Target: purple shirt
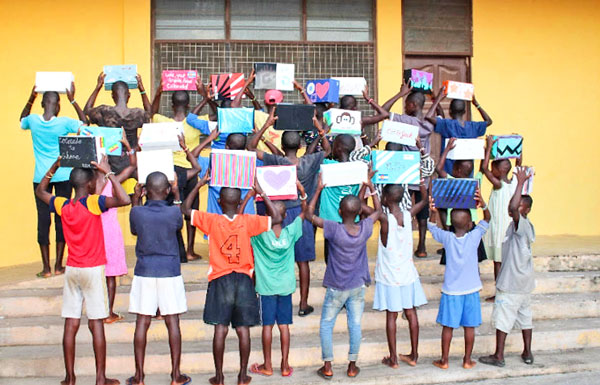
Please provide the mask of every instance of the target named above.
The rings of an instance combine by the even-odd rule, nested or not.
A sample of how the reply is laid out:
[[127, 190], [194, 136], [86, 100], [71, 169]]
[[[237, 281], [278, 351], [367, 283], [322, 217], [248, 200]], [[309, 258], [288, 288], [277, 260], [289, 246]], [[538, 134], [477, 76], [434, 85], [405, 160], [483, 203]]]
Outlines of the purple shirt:
[[[426, 120], [419, 120], [417, 117], [403, 114], [390, 113], [390, 120], [412, 125], [419, 127], [419, 135], [422, 144], [428, 154], [430, 153], [430, 137], [434, 129], [434, 125]], [[418, 151], [418, 148], [415, 146], [406, 146], [408, 151]]]
[[368, 261], [366, 245], [368, 240], [372, 234], [373, 228], [373, 220], [369, 218], [359, 221], [360, 230], [356, 236], [349, 234], [344, 225], [334, 221], [324, 220], [323, 232], [324, 238], [328, 240], [329, 244], [329, 256], [323, 283], [324, 287], [340, 290], [349, 290], [370, 284], [371, 280], [368, 265]]

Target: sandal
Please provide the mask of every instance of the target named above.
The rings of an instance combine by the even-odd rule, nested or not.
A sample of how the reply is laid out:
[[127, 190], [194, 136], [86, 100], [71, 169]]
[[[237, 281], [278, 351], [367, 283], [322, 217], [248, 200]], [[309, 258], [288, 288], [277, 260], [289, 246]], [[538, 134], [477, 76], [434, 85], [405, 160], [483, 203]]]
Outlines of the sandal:
[[171, 385], [187, 385], [191, 383], [192, 381], [191, 377], [185, 374], [181, 374], [181, 376], [186, 378], [185, 382], [181, 383], [173, 382], [172, 380]]
[[347, 372], [347, 376], [351, 378], [353, 378], [357, 377], [360, 373], [360, 368], [358, 367], [356, 367], [356, 373], [352, 374], [351, 374]]
[[264, 365], [261, 370], [259, 363], [255, 363], [251, 365], [250, 370], [251, 373], [267, 377], [272, 376], [273, 372], [274, 371], [269, 371], [264, 368]]
[[109, 316], [108, 318], [104, 319], [104, 323], [106, 324], [110, 324], [121, 321], [125, 318], [121, 315], [122, 314], [117, 313], [117, 317], [113, 318], [112, 318]]
[[144, 383], [142, 382], [135, 384], [132, 382], [136, 379], [134, 378], [136, 377], [133, 376], [129, 377], [126, 381], [126, 385], [144, 385]]
[[322, 367], [317, 370], [317, 375], [326, 380], [331, 380], [333, 376], [333, 374], [326, 374], [323, 370], [324, 368]]
[[521, 356], [523, 362], [528, 365], [532, 365], [534, 362], [534, 357], [532, 356], [525, 357]]
[[490, 365], [498, 367], [503, 367], [505, 366], [505, 362], [504, 360], [500, 360], [492, 356], [485, 356], [483, 357], [479, 357], [479, 362], [484, 363], [482, 364]]
[[309, 305], [307, 308], [303, 309], [299, 309], [298, 314], [298, 316], [303, 317], [308, 315], [315, 311], [313, 307]]
[[36, 277], [41, 278], [49, 278], [53, 275], [52, 274], [51, 272], [40, 272], [36, 274]]
[[56, 276], [63, 275], [65, 272], [65, 268], [61, 268], [63, 269], [55, 270], [54, 275]]
[[289, 369], [288, 373], [284, 374], [284, 373], [282, 370], [281, 375], [284, 377], [291, 377], [294, 371], [295, 370], [291, 367], [289, 367]]
[[420, 258], [427, 258], [428, 256], [427, 252], [423, 251], [424, 252], [415, 252], [414, 255], [415, 257]]

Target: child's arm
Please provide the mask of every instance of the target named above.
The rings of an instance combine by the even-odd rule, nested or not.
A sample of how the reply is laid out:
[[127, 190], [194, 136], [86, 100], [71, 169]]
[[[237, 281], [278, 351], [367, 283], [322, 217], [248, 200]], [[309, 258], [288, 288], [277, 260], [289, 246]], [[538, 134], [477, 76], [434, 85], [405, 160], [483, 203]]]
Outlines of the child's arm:
[[262, 110], [262, 106], [261, 106], [260, 102], [258, 102], [255, 96], [252, 91], [248, 88], [247, 87], [244, 91], [246, 95], [251, 101], [253, 105], [255, 110]]
[[[314, 115], [313, 117], [313, 123], [318, 132], [319, 138], [318, 140], [314, 140], [309, 147], [306, 152], [310, 154], [314, 152], [318, 143], [320, 142], [324, 153], [324, 157], [330, 156], [331, 150], [331, 145], [326, 137], [325, 138], [326, 133], [321, 123]], [[311, 151], [308, 150], [311, 149]]]
[[369, 216], [369, 217], [373, 222], [377, 221], [380, 217], [382, 213], [381, 203], [379, 197], [371, 180], [369, 180], [367, 184], [367, 185], [371, 192], [371, 196], [373, 201], [374, 207], [374, 211]]
[[419, 188], [420, 188], [421, 200], [413, 205], [410, 211], [412, 217], [416, 216], [429, 202], [428, 193], [427, 187], [425, 185], [424, 179], [423, 181], [422, 179]]
[[[30, 115], [31, 109], [35, 100], [37, 96], [37, 92], [35, 90], [36, 86], [34, 85], [31, 91], [28, 101], [24, 107], [20, 116], [20, 119], [24, 119], [26, 117]], [[88, 119], [84, 120], [87, 121], [87, 120]]]
[[487, 137], [487, 143], [485, 155], [484, 159], [481, 163], [480, 170], [487, 178], [492, 184], [494, 189], [498, 189], [502, 187], [502, 184], [500, 180], [494, 176], [489, 167], [490, 160], [492, 147], [496, 140], [494, 140], [493, 136], [489, 135]]
[[264, 151], [257, 149], [258, 144], [267, 129], [274, 124], [277, 119], [278, 118], [274, 116], [276, 108], [273, 108], [270, 113], [268, 118], [261, 129], [256, 133], [252, 137], [247, 146], [249, 151], [255, 151], [258, 159], [262, 160], [263, 158]]
[[120, 142], [122, 143], [124, 149], [128, 155], [129, 159], [129, 165], [125, 168], [118, 174], [114, 178], [120, 183], [122, 183], [130, 177], [137, 168], [137, 156], [134, 150], [133, 152], [125, 134], [125, 130], [123, 130], [123, 134], [122, 138]]
[[491, 126], [493, 122], [489, 115], [487, 113], [476, 100], [475, 95], [473, 95], [472, 100], [473, 105], [478, 109], [483, 119], [487, 124], [487, 127]]
[[429, 222], [437, 227], [439, 227], [439, 220], [438, 222], [439, 217], [439, 213], [435, 205], [435, 202], [432, 196], [429, 196], [429, 209], [430, 213]]
[[295, 89], [299, 91], [303, 98], [304, 105], [305, 104], [312, 104], [311, 100], [310, 99], [306, 93], [303, 87], [295, 80], [293, 80], [293, 84]]
[[258, 181], [255, 176], [254, 184], [253, 188], [257, 195], [260, 195], [263, 199], [266, 209], [267, 214], [272, 218], [272, 223], [279, 223], [282, 221], [281, 214], [275, 207], [272, 202], [269, 198], [267, 194], [263, 191]]
[[60, 159], [61, 159], [60, 155], [47, 172], [38, 185], [35, 191], [36, 196], [41, 200], [48, 206], [53, 195], [48, 191], [48, 187], [53, 176], [56, 171], [60, 166]]
[[172, 181], [169, 182], [171, 190], [171, 192], [173, 195], [173, 204], [176, 205], [181, 205], [180, 194], [178, 186], [177, 176], [176, 172], [174, 172], [174, 176]]
[[200, 154], [203, 149], [210, 145], [213, 141], [217, 139], [219, 135], [219, 131], [217, 127], [197, 146], [193, 149], [191, 151], [191, 155], [197, 158]]
[[133, 207], [142, 205], [141, 204], [142, 197], [145, 196], [145, 189], [143, 184], [137, 183], [134, 188], [134, 193], [131, 199], [132, 208]]
[[240, 205], [238, 209], [237, 214], [240, 215], [244, 213], [246, 205], [250, 200], [250, 199], [256, 195], [256, 191], [254, 189], [250, 189], [246, 195], [244, 199]]
[[205, 105], [211, 101], [208, 93], [207, 90], [200, 77], [198, 77], [196, 81], [196, 86], [198, 94], [202, 96], [202, 101], [194, 107], [191, 111], [192, 114], [196, 115], [200, 114], [199, 113]]
[[404, 97], [409, 94], [412, 90], [412, 85], [410, 79], [408, 83], [407, 83], [403, 81], [402, 85], [399, 92], [386, 102], [382, 107], [385, 111], [389, 112], [392, 107], [399, 99]]
[[152, 106], [150, 102], [147, 94], [144, 87], [141, 76], [140, 74], [137, 74], [136, 77], [138, 84], [138, 89], [139, 89], [142, 100], [143, 106], [144, 109], [147, 113], [152, 114]]
[[232, 109], [233, 108], [237, 108], [241, 106], [242, 97], [249, 85], [254, 81], [255, 75], [255, 70], [253, 69], [250, 75], [246, 81], [242, 90], [242, 91], [237, 94], [233, 100], [231, 104]]
[[190, 219], [192, 210], [192, 205], [195, 199], [198, 194], [199, 189], [206, 184], [207, 184], [210, 179], [210, 170], [208, 170], [203, 177], [199, 181], [189, 194], [183, 203], [180, 207], [182, 213], [186, 219]]
[[157, 89], [152, 102], [150, 115], [153, 116], [158, 113], [158, 112], [160, 108], [160, 101], [163, 90], [163, 89], [162, 79]]
[[491, 218], [491, 214], [489, 210], [487, 205], [482, 197], [479, 187], [476, 191], [475, 198], [478, 207], [482, 209], [484, 214], [484, 218], [483, 220], [489, 223]]
[[366, 85], [363, 91], [363, 96], [367, 103], [378, 113], [375, 115], [362, 117], [361, 124], [364, 128], [364, 126], [378, 123], [383, 120], [389, 118], [389, 112], [385, 110], [376, 103], [374, 99], [369, 97], [368, 92], [368, 86]]
[[[425, 119], [435, 126], [437, 123], [437, 117], [433, 115], [435, 115], [441, 102], [446, 96], [444, 92], [445, 87], [443, 85], [438, 92], [437, 96], [435, 96], [435, 100], [431, 107], [425, 116]], [[443, 116], [443, 112], [442, 110], [442, 114]]]
[[516, 171], [517, 182], [516, 189], [510, 201], [509, 206], [509, 213], [510, 211], [516, 230], [518, 227], [520, 216], [519, 207], [521, 201], [523, 186], [528, 177], [527, 172], [527, 167], [519, 167]]
[[285, 156], [285, 154], [270, 141], [266, 139], [263, 136], [263, 142], [269, 149], [273, 155]]
[[303, 220], [305, 219], [307, 210], [307, 195], [303, 186], [298, 179], [296, 182], [296, 184], [299, 194], [299, 198], [301, 205], [301, 210], [302, 210], [299, 216]]
[[92, 161], [91, 164], [96, 167], [99, 172], [104, 174], [104, 178], [110, 180], [112, 184], [112, 189], [113, 197], [106, 197], [105, 202], [106, 208], [120, 207], [128, 205], [131, 203], [131, 199], [124, 189], [115, 176], [115, 173], [111, 171], [108, 163], [108, 159], [106, 155], [103, 155], [100, 163]]
[[178, 135], [179, 144], [182, 149], [186, 154], [186, 159], [191, 163], [192, 168], [186, 170], [186, 180], [189, 180], [198, 175], [202, 170], [202, 169], [197, 160], [198, 156], [194, 156], [185, 143], [185, 139], [183, 134]]
[[442, 153], [436, 166], [436, 171], [439, 177], [442, 178], [447, 178], [447, 173], [444, 169], [444, 165], [448, 154], [450, 150], [454, 149], [455, 147], [456, 138], [450, 138], [448, 142], [448, 144]]
[[92, 122], [98, 121], [98, 117], [91, 116], [91, 112], [94, 107], [95, 102], [98, 95], [104, 84], [104, 80], [105, 76], [104, 72], [101, 72], [97, 79], [97, 84], [95, 88], [87, 101], [83, 111], [89, 117]]
[[323, 228], [324, 224], [324, 219], [314, 215], [314, 212], [321, 193], [324, 187], [325, 187], [322, 182], [322, 175], [319, 175], [317, 189], [316, 187], [315, 193], [308, 206], [306, 215], [306, 219], [318, 227]]
[[88, 120], [85, 114], [75, 100], [74, 96], [75, 94], [75, 86], [73, 81], [71, 85], [70, 89], [66, 89], [66, 94], [68, 98], [68, 99], [73, 106], [75, 110], [80, 121], [87, 125], [88, 121]]

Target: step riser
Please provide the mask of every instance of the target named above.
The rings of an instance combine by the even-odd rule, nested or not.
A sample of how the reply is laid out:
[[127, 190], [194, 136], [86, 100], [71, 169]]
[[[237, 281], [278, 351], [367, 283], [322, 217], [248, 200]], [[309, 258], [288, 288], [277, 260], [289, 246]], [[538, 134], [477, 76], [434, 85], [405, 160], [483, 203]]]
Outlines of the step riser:
[[[52, 315], [59, 315], [62, 304], [61, 296], [18, 297], [0, 297], [0, 314], [12, 317], [18, 317]], [[537, 285], [534, 293], [538, 294], [559, 293], [572, 293], [595, 292], [600, 291], [600, 273], [596, 275], [581, 275], [549, 277], [547, 276], [537, 279]], [[202, 290], [187, 291], [188, 310], [202, 310], [204, 306], [206, 291]], [[442, 283], [429, 283], [423, 282], [422, 286], [429, 301], [440, 300]], [[325, 292], [325, 287], [311, 287], [309, 294], [309, 303], [316, 304], [322, 304]], [[115, 300], [115, 311], [128, 312], [129, 293], [117, 293]], [[482, 299], [495, 293], [495, 284], [491, 281], [485, 281], [481, 293]], [[366, 293], [366, 300], [372, 302], [375, 286], [371, 286]], [[293, 294], [293, 303], [297, 304], [299, 300], [299, 290]]]
[[[0, 329], [0, 346], [33, 345], [43, 345], [60, 344], [62, 340], [63, 327], [62, 323], [48, 326], [14, 326]], [[535, 321], [557, 319], [600, 317], [600, 301], [590, 300], [589, 301], [560, 303], [556, 302], [541, 302], [532, 304], [532, 309]], [[213, 327], [204, 323], [201, 318], [181, 320], [180, 324], [183, 341], [211, 340], [213, 333]], [[135, 326], [135, 322], [120, 322], [105, 326], [106, 339], [108, 343], [128, 343], [132, 342]], [[294, 323], [290, 328], [293, 337], [319, 333], [320, 314], [315, 314], [304, 318], [294, 316]], [[368, 303], [362, 319], [362, 330], [384, 330], [386, 319], [385, 312], [370, 311], [372, 304]], [[438, 309], [430, 305], [418, 310], [419, 323], [421, 328], [435, 326]], [[168, 336], [163, 322], [154, 320], [148, 332], [148, 340], [155, 342], [166, 341]], [[347, 321], [345, 311], [339, 314], [334, 331], [339, 333], [347, 331]], [[482, 307], [483, 324], [490, 323], [493, 305], [484, 303]], [[91, 343], [91, 335], [84, 330], [78, 334], [78, 343], [87, 344]], [[252, 336], [260, 337], [260, 327], [251, 328]], [[407, 322], [400, 319], [398, 323], [398, 328], [407, 328]], [[228, 338], [235, 339], [235, 334], [231, 332]], [[555, 311], [560, 308], [560, 312]]]
[[[532, 350], [535, 352], [584, 348], [600, 347], [600, 332], [595, 329], [572, 331], [535, 331]], [[5, 360], [0, 368], [0, 377], [55, 376], [64, 366], [60, 350], [58, 348], [56, 357], [40, 359], [13, 358]], [[320, 348], [317, 339], [312, 347], [294, 348], [292, 339], [292, 349], [290, 353], [290, 365], [297, 367], [317, 367], [322, 363]], [[214, 371], [212, 352], [184, 353], [182, 359], [182, 371], [189, 373], [209, 373]], [[134, 370], [133, 353], [128, 351], [128, 355], [107, 357], [107, 372], [111, 375], [131, 375]], [[375, 364], [388, 353], [386, 344], [362, 342], [358, 364]], [[430, 358], [440, 356], [440, 339], [434, 338], [419, 341], [420, 365], [429, 365]], [[147, 374], [166, 373], [170, 371], [170, 357], [166, 354], [147, 355], [145, 365]], [[495, 338], [491, 336], [476, 336], [473, 356], [492, 353], [495, 346]], [[93, 357], [76, 357], [76, 374], [82, 376], [95, 374]], [[457, 331], [452, 342], [450, 354], [456, 357], [450, 361], [452, 365], [458, 365], [464, 350], [464, 343], [461, 332]], [[513, 333], [507, 338], [505, 352], [510, 353], [522, 352], [522, 341], [520, 333]], [[237, 351], [228, 350], [225, 355], [224, 370], [235, 371], [238, 367], [239, 357]], [[347, 344], [334, 345], [335, 363], [342, 363], [347, 359]], [[255, 344], [249, 362], [261, 362], [262, 358], [261, 348]], [[409, 342], [401, 339], [398, 343], [398, 351], [404, 353], [409, 351]], [[274, 341], [273, 350], [273, 362], [280, 362], [278, 343]]]

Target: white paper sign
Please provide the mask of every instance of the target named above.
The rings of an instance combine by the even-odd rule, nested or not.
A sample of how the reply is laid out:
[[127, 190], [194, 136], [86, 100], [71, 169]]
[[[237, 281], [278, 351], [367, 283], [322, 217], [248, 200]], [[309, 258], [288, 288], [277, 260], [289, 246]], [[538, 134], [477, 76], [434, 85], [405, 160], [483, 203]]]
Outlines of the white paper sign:
[[416, 146], [416, 139], [419, 134], [419, 127], [412, 125], [400, 122], [385, 120], [383, 123], [381, 133], [382, 140], [395, 143], [412, 146]]
[[139, 144], [142, 150], [155, 150], [168, 149], [172, 151], [182, 151], [177, 136], [183, 133], [182, 122], [165, 122], [163, 123], [147, 123], [142, 126], [142, 132], [139, 139]]
[[211, 132], [218, 128], [218, 122], [214, 121], [208, 121], [208, 127], [210, 131]]
[[368, 180], [368, 166], [366, 163], [359, 161], [353, 162], [331, 163], [321, 165], [322, 182], [329, 187], [360, 184]]
[[256, 177], [261, 187], [270, 199], [275, 200], [297, 199], [297, 188], [296, 183], [297, 173], [295, 165], [291, 165], [287, 166], [272, 166], [256, 167]]
[[71, 84], [74, 80], [74, 76], [72, 72], [36, 72], [35, 91], [39, 93], [43, 93], [49, 91], [55, 91], [59, 93], [66, 93], [66, 90], [71, 88]]
[[293, 91], [294, 87], [293, 85], [293, 81], [295, 78], [295, 65], [291, 64], [277, 63], [276, 70], [276, 89], [286, 91]]
[[165, 174], [169, 181], [173, 181], [175, 176], [172, 150], [166, 149], [162, 150], [140, 151], [136, 153], [137, 159], [138, 179], [139, 183], [145, 184], [148, 175], [155, 171], [159, 171]]
[[[530, 168], [527, 168], [527, 174], [528, 178], [527, 179], [523, 185], [522, 194], [525, 195], [529, 195], [532, 193], [533, 189], [533, 182], [535, 171], [536, 170], [532, 167], [528, 167]], [[515, 167], [515, 173], [520, 168], [522, 167]], [[516, 178], [516, 176], [513, 177]]]
[[[455, 142], [455, 148], [448, 152], [447, 159], [456, 160], [484, 159], [485, 152], [484, 148], [485, 144], [485, 140], [481, 139], [457, 139]], [[445, 139], [445, 147], [447, 147], [450, 139]]]
[[334, 77], [333, 79], [339, 80], [339, 93], [340, 97], [346, 95], [361, 96], [363, 91], [365, 88], [367, 83], [365, 77]]

